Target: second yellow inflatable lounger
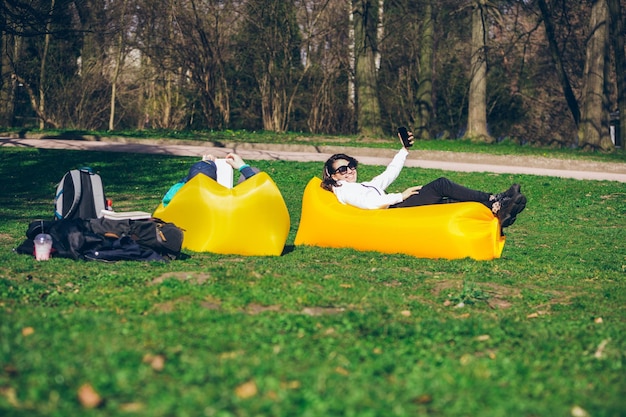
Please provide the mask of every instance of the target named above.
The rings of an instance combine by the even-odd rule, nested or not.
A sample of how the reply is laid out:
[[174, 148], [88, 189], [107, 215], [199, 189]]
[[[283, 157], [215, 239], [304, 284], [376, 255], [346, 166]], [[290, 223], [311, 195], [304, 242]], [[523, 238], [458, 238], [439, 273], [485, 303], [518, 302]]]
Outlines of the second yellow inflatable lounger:
[[303, 195], [301, 219], [294, 244], [338, 248], [353, 248], [357, 250], [407, 254], [422, 258], [434, 258], [457, 259], [469, 257], [478, 260], [490, 260], [500, 257], [505, 243], [505, 237], [501, 236], [499, 221], [485, 205], [472, 202], [443, 204], [406, 208], [367, 210], [341, 204], [333, 193], [320, 188], [320, 178], [312, 178], [306, 187]]

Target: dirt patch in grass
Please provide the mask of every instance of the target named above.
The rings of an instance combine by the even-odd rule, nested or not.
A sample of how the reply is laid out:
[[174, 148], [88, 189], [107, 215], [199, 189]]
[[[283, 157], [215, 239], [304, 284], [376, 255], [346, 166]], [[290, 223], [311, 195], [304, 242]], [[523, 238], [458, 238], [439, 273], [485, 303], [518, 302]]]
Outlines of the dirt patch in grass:
[[0, 233], [0, 241], [13, 241], [14, 239], [11, 235], [3, 233]]
[[279, 305], [270, 305], [268, 306], [255, 303], [251, 303], [246, 306], [245, 311], [245, 312], [249, 314], [254, 315], [266, 312], [280, 312], [281, 310], [281, 306]]
[[148, 282], [148, 286], [156, 285], [160, 284], [169, 279], [173, 279], [192, 283], [200, 285], [212, 280], [212, 276], [208, 273], [196, 272], [169, 272], [161, 275]]
[[[521, 304], [522, 302], [529, 303], [528, 298], [524, 293], [537, 293], [536, 301], [541, 300], [542, 302], [531, 307], [534, 309], [549, 309], [552, 305], [561, 304], [569, 304], [572, 298], [578, 295], [573, 288], [565, 291], [561, 291], [540, 289], [535, 289], [530, 285], [516, 285], [515, 287], [491, 282], [479, 282], [470, 284], [474, 291], [485, 295], [484, 301], [493, 309], [504, 309], [512, 307], [516, 301]], [[437, 299], [444, 297], [448, 300], [457, 297], [466, 290], [465, 283], [461, 280], [440, 280], [429, 283], [432, 285], [431, 292]]]
[[[519, 298], [521, 293], [519, 288], [514, 288], [500, 284], [482, 282], [473, 284], [474, 290], [485, 295], [484, 301], [488, 304], [490, 308], [496, 309], [505, 309], [512, 307], [512, 299]], [[431, 292], [435, 297], [440, 298], [444, 293], [447, 298], [453, 298], [464, 291], [464, 282], [459, 280], [437, 280], [433, 285]]]
[[[319, 316], [336, 314], [340, 314], [346, 311], [346, 308], [340, 307], [305, 307], [298, 311], [293, 310], [283, 309], [281, 305], [264, 305], [256, 303], [251, 303], [236, 310], [234, 310], [249, 315], [256, 315], [270, 312], [274, 312], [292, 314], [299, 314], [311, 316]], [[191, 301], [187, 298], [181, 298], [176, 300], [170, 300], [166, 302], [155, 304], [152, 308], [162, 313], [170, 313], [176, 310], [179, 305], [183, 304], [187, 304]], [[222, 310], [222, 304], [221, 300], [215, 299], [200, 301], [200, 306], [205, 309], [217, 311]]]

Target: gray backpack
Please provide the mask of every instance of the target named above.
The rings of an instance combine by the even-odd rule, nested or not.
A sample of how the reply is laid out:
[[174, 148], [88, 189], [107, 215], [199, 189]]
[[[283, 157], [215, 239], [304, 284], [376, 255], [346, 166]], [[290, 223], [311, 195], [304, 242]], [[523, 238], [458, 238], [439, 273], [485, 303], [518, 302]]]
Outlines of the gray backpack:
[[102, 183], [101, 177], [88, 167], [71, 170], [65, 174], [57, 186], [54, 202], [55, 206], [54, 220], [79, 218], [82, 219], [89, 219], [103, 217], [101, 211], [107, 208], [107, 203]]

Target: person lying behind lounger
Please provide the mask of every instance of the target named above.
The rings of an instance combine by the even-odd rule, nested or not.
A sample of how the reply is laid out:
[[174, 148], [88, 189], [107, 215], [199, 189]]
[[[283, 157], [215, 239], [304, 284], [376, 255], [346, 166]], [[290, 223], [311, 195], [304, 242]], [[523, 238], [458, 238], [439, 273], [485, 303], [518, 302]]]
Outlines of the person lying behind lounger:
[[[178, 191], [190, 180], [197, 175], [204, 175], [216, 181], [217, 181], [217, 166], [215, 162], [216, 158], [212, 155], [208, 154], [203, 156], [202, 160], [193, 164], [190, 168], [187, 176], [170, 188], [162, 199], [163, 206], [166, 207], [171, 201]], [[238, 155], [234, 153], [229, 153], [225, 158], [225, 160], [228, 164], [241, 173], [240, 182], [251, 177], [260, 172], [258, 169], [249, 165]]]
[[[527, 199], [521, 192], [520, 184], [513, 184], [510, 188], [503, 192], [495, 194], [471, 189], [460, 185], [444, 177], [439, 178], [427, 184], [423, 185], [410, 187], [400, 193], [385, 193], [387, 188], [399, 175], [404, 165], [409, 150], [403, 145], [383, 172], [369, 181], [363, 182], [357, 182], [357, 173], [358, 161], [354, 158], [345, 154], [336, 154], [330, 157], [325, 163], [321, 188], [334, 193], [340, 203], [364, 209], [377, 209], [409, 207], [454, 202], [479, 202], [487, 207], [498, 217], [503, 228], [513, 224], [517, 216], [525, 207]], [[409, 133], [410, 143], [413, 143], [413, 135]]]

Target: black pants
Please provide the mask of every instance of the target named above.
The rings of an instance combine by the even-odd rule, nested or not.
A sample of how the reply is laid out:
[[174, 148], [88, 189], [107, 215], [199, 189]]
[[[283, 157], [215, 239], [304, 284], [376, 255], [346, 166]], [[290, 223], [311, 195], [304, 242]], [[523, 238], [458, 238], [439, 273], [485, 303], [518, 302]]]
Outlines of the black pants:
[[411, 196], [402, 202], [390, 206], [390, 208], [408, 207], [457, 202], [479, 202], [491, 209], [491, 202], [489, 201], [491, 194], [484, 192], [467, 188], [451, 181], [445, 177], [441, 177], [423, 186], [419, 193]]

